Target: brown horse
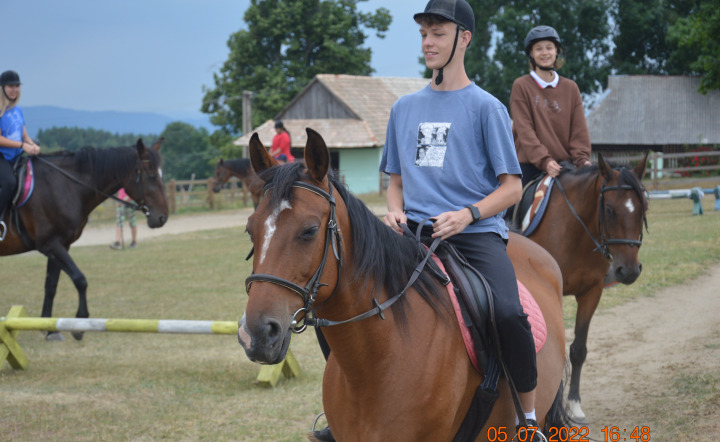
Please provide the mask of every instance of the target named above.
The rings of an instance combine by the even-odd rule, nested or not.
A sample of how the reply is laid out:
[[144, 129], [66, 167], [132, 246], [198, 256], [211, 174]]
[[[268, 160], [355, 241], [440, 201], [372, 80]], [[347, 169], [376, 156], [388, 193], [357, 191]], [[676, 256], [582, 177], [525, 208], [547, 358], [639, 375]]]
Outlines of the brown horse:
[[[126, 203], [142, 211], [147, 217], [148, 227], [155, 228], [163, 226], [168, 218], [168, 204], [162, 179], [160, 147], [162, 139], [149, 149], [138, 139], [136, 146], [99, 149], [87, 147], [73, 153], [65, 152], [40, 155], [32, 159], [34, 167], [35, 185], [33, 193], [27, 203], [15, 211], [8, 210], [4, 220], [8, 227], [7, 237], [0, 244], [0, 256], [12, 255], [37, 250], [48, 257], [45, 285], [45, 293], [41, 317], [52, 317], [53, 304], [61, 269], [69, 276], [78, 291], [79, 303], [76, 318], [89, 318], [86, 298], [87, 280], [69, 254], [70, 245], [79, 238], [93, 209], [124, 186], [127, 193], [138, 205]], [[49, 332], [47, 340], [63, 340], [62, 335], [56, 332]], [[82, 339], [82, 332], [73, 332], [75, 339]]]
[[587, 354], [587, 338], [590, 322], [599, 302], [605, 283], [611, 281], [631, 285], [638, 277], [643, 269], [638, 257], [648, 205], [641, 181], [644, 176], [648, 153], [634, 169], [611, 167], [599, 153], [598, 166], [576, 169], [566, 164], [552, 188], [544, 217], [536, 229], [528, 237], [542, 246], [554, 257], [562, 270], [564, 295], [574, 295], [577, 301], [577, 309], [574, 340], [570, 347], [570, 358], [572, 370], [568, 399], [573, 420], [582, 421], [586, 418], [580, 406], [579, 386], [581, 370]]
[[233, 176], [237, 177], [241, 182], [243, 187], [243, 191], [247, 190], [250, 192], [254, 208], [257, 208], [262, 192], [262, 184], [253, 169], [249, 159], [243, 158], [225, 161], [221, 158], [217, 163], [212, 181], [212, 189], [214, 193], [219, 193], [225, 183]]
[[[446, 288], [427, 271], [421, 272], [416, 282], [389, 308], [376, 316], [379, 305], [403, 291], [420, 259], [416, 240], [393, 232], [331, 175], [329, 153], [321, 136], [309, 128], [304, 163], [290, 163], [278, 167], [254, 133], [250, 143], [251, 161], [266, 184], [266, 194], [246, 225], [254, 247], [253, 274], [246, 282], [249, 299], [238, 333], [239, 340], [250, 360], [263, 364], [273, 364], [284, 360], [292, 333], [304, 330], [308, 319], [342, 321], [361, 315], [364, 319], [326, 327], [323, 332], [331, 350], [323, 379], [323, 404], [330, 427], [338, 441], [383, 441], [452, 440], [459, 430], [483, 376], [474, 369], [468, 357]], [[537, 356], [538, 376], [536, 408], [539, 422], [549, 425], [562, 403], [562, 380], [565, 364], [564, 329], [561, 309], [562, 279], [558, 266], [547, 252], [528, 239], [513, 233], [507, 249], [519, 278], [535, 296], [547, 324], [549, 338]], [[505, 380], [500, 381], [500, 395], [489, 418], [476, 440], [510, 440], [515, 433], [515, 411]]]

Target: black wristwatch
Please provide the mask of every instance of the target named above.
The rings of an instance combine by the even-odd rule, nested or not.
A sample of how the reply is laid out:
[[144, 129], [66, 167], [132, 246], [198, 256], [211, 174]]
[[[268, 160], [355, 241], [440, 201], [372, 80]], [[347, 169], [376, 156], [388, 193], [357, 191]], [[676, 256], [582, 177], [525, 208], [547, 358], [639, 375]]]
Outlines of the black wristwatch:
[[472, 205], [467, 205], [466, 208], [470, 210], [473, 220], [470, 224], [474, 224], [478, 222], [481, 218], [481, 214], [479, 210], [476, 206]]

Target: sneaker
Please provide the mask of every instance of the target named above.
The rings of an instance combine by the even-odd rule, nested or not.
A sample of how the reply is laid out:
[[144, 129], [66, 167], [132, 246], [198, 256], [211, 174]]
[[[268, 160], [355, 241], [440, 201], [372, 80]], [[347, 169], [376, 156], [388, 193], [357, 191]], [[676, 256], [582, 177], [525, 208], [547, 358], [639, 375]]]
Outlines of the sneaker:
[[543, 433], [539, 429], [537, 421], [532, 419], [527, 419], [527, 427], [520, 425], [516, 427], [517, 434], [513, 440], [513, 441], [518, 442], [547, 442], [547, 440]]
[[130, 244], [129, 248], [135, 248], [137, 247], [137, 243], [134, 241]]
[[313, 431], [313, 435], [317, 441], [322, 441], [333, 442], [336, 440], [335, 439], [331, 432], [329, 427], [327, 427], [321, 430]]
[[121, 250], [122, 247], [120, 243], [118, 242], [114, 242], [114, 243], [110, 245], [110, 248], [114, 250]]

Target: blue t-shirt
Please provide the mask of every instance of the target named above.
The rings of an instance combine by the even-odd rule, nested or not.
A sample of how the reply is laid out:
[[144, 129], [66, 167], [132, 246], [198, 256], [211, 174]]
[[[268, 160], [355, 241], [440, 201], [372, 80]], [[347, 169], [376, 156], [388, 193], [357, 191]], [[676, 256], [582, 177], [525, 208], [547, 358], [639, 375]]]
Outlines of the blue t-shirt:
[[[7, 109], [0, 118], [0, 135], [6, 138], [19, 142], [23, 140], [24, 118], [23, 113], [19, 107], [15, 106], [14, 107]], [[8, 161], [12, 161], [24, 151], [22, 149], [16, 148], [0, 147], [0, 151], [5, 159]]]
[[[472, 84], [462, 89], [453, 91], [437, 91], [428, 86], [418, 92], [401, 97], [393, 106], [388, 124], [385, 144], [380, 165], [380, 172], [402, 175], [405, 210], [409, 219], [418, 222], [447, 211], [459, 210], [468, 205], [480, 201], [500, 186], [497, 176], [504, 174], [521, 174], [511, 130], [511, 123], [506, 107], [497, 99], [476, 85]], [[483, 219], [465, 229], [466, 233], [494, 232], [506, 239], [508, 230], [503, 219], [504, 211], [495, 216]]]

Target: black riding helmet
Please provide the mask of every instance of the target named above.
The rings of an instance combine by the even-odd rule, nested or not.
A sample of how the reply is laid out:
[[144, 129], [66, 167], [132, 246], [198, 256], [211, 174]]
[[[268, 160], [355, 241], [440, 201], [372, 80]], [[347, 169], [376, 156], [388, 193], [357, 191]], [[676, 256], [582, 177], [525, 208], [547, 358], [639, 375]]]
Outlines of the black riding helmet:
[[21, 84], [19, 75], [14, 70], [8, 70], [0, 74], [0, 86], [13, 85], [19, 85]]
[[[559, 35], [555, 29], [551, 26], [541, 25], [531, 29], [524, 40], [525, 52], [527, 56], [530, 60], [534, 68], [537, 66], [534, 60], [530, 55], [533, 44], [542, 40], [548, 40], [554, 42], [557, 48], [558, 56], [562, 53], [562, 44]], [[555, 62], [552, 69], [544, 68], [540, 68], [544, 70], [555, 70]]]
[[471, 32], [474, 36], [475, 19], [472, 7], [468, 4], [466, 0], [430, 0], [427, 4], [423, 12], [414, 14], [414, 19], [416, 22], [424, 16], [431, 15], [436, 15], [455, 23], [458, 25], [456, 32], [455, 40], [451, 54], [445, 65], [441, 67], [435, 81], [438, 86], [442, 82], [443, 74], [443, 68], [449, 64], [453, 57], [456, 49], [457, 39], [460, 31], [460, 27]]

